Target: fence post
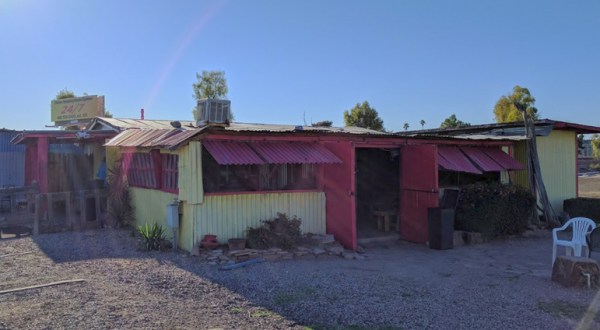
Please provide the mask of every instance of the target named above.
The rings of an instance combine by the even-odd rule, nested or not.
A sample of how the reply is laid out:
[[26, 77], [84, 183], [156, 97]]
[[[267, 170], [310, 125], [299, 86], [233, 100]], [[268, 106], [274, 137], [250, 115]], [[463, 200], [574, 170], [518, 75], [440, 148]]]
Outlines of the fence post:
[[41, 206], [42, 194], [37, 194], [35, 197], [35, 202], [34, 209], [35, 211], [33, 229], [33, 235], [35, 236], [39, 235], [39, 225], [41, 214], [40, 215], [41, 211], [40, 212]]

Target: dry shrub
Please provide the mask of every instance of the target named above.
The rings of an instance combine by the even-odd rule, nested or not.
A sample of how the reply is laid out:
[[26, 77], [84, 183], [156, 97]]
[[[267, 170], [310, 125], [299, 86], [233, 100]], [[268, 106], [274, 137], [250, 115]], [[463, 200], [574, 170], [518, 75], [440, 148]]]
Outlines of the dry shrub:
[[247, 241], [250, 248], [257, 249], [279, 248], [287, 250], [290, 250], [296, 247], [299, 243], [301, 239], [301, 230], [300, 228], [301, 220], [294, 215], [290, 220], [285, 213], [277, 213], [277, 217], [270, 220], [261, 220], [262, 225], [260, 227], [247, 229]]

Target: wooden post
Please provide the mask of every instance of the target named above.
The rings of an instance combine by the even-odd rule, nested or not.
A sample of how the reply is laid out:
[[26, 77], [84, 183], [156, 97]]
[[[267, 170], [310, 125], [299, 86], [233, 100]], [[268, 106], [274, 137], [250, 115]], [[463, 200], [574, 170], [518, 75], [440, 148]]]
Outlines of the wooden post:
[[86, 218], [87, 209], [86, 202], [86, 198], [85, 191], [81, 191], [79, 194], [80, 211], [80, 215], [79, 228], [81, 229], [85, 228]]
[[97, 225], [101, 224], [100, 223], [101, 215], [100, 203], [101, 205], [100, 190], [98, 189], [94, 189], [95, 210], [95, 216], [96, 216], [95, 220]]
[[73, 220], [72, 216], [71, 199], [71, 192], [66, 192], [64, 193], [65, 197], [65, 209], [67, 226], [71, 231], [73, 228]]
[[34, 208], [35, 212], [34, 217], [33, 231], [33, 235], [35, 236], [39, 235], [39, 226], [41, 214], [41, 205], [42, 195], [38, 193], [35, 197], [35, 203]]
[[14, 214], [16, 211], [16, 192], [13, 191], [10, 196], [10, 214]]
[[53, 225], [55, 224], [54, 211], [54, 194], [52, 193], [48, 193], [47, 195], [46, 193], [47, 202], [48, 222]]

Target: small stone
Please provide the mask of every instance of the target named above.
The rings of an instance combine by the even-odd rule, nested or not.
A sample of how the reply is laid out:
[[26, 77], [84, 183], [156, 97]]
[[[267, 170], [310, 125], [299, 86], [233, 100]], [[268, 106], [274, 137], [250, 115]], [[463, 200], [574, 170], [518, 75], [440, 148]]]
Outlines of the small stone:
[[344, 252], [344, 248], [336, 245], [337, 246], [329, 246], [325, 248], [326, 251], [333, 255], [339, 255]]
[[343, 252], [342, 255], [343, 258], [345, 259], [352, 260], [350, 259], [355, 259], [355, 253], [351, 252]]
[[207, 263], [210, 265], [217, 265], [217, 262], [215, 261], [211, 261]]
[[220, 261], [228, 261], [230, 260], [227, 256], [223, 255], [221, 255], [217, 257]]
[[326, 253], [326, 251], [320, 248], [314, 248], [312, 251], [313, 254], [317, 256], [321, 255]]
[[359, 245], [356, 250], [356, 252], [360, 254], [364, 254], [366, 252], [364, 247]]

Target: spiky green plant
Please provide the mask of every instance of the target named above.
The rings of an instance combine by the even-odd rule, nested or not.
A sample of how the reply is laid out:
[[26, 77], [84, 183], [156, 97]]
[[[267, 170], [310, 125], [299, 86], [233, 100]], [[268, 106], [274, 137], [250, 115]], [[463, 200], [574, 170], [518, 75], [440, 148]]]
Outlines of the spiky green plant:
[[162, 226], [155, 223], [150, 226], [147, 224], [138, 226], [138, 233], [146, 250], [148, 251], [155, 250], [160, 250], [162, 243], [165, 239], [165, 230]]

